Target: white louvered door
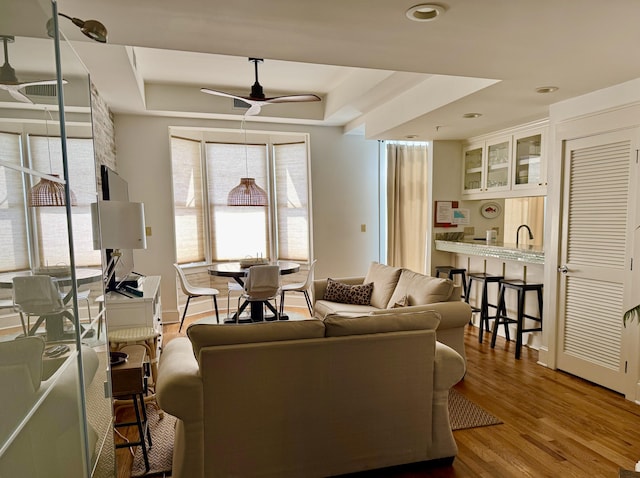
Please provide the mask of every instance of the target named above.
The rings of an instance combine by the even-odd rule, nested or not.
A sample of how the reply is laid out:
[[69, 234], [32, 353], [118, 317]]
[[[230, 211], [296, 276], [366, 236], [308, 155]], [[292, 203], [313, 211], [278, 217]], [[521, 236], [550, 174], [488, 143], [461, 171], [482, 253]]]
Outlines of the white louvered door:
[[634, 195], [629, 188], [631, 160], [635, 161], [637, 129], [630, 129], [568, 141], [565, 145], [563, 163], [563, 210], [559, 303], [558, 368], [619, 392], [624, 390], [626, 365], [624, 361], [622, 333], [623, 301], [629, 285], [629, 202]]

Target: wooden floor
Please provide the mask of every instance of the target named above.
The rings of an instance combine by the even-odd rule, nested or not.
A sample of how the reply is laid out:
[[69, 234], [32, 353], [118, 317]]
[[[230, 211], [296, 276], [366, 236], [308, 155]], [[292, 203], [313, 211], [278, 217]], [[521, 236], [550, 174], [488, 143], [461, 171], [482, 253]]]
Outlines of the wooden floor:
[[[466, 332], [466, 348], [468, 356], [468, 368], [465, 378], [455, 388], [504, 422], [499, 425], [453, 432], [460, 451], [452, 466], [430, 466], [423, 464], [360, 474], [356, 476], [397, 477], [485, 477], [489, 478], [508, 477], [617, 477], [620, 468], [634, 469], [636, 461], [640, 460], [640, 406], [626, 400], [620, 395], [565, 373], [551, 370], [537, 364], [537, 352], [524, 347], [521, 360], [514, 359], [514, 342], [507, 343], [500, 337], [495, 349], [491, 349], [487, 339], [483, 344], [478, 344], [478, 329], [468, 325]], [[126, 451], [118, 450], [118, 478], [129, 478], [131, 462]], [[165, 326], [165, 341], [177, 336], [177, 325]]]

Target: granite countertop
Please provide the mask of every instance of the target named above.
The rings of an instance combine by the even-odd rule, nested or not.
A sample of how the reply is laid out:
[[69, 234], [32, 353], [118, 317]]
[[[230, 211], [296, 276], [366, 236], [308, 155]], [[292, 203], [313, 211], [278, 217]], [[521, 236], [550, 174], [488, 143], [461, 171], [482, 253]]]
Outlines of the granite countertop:
[[470, 255], [489, 257], [504, 260], [509, 260], [537, 264], [544, 264], [544, 250], [542, 246], [526, 245], [517, 245], [513, 243], [505, 243], [498, 241], [489, 243], [484, 239], [459, 239], [457, 240], [436, 240], [436, 249], [442, 251]]

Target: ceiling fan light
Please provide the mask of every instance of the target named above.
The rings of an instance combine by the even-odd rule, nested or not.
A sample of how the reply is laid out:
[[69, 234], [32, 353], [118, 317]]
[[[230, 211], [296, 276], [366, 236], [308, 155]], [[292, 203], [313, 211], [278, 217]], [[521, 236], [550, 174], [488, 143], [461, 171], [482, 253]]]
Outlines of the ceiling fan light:
[[227, 204], [229, 206], [267, 206], [267, 193], [255, 183], [255, 178], [241, 178], [239, 185], [235, 187], [228, 193]]
[[[66, 205], [66, 201], [65, 188], [64, 184], [45, 178], [41, 178], [41, 180], [30, 189], [28, 195], [28, 207], [41, 207], [64, 206]], [[74, 192], [70, 189], [71, 206], [77, 206], [77, 199]], [[60, 177], [56, 174], [51, 175], [55, 177]]]

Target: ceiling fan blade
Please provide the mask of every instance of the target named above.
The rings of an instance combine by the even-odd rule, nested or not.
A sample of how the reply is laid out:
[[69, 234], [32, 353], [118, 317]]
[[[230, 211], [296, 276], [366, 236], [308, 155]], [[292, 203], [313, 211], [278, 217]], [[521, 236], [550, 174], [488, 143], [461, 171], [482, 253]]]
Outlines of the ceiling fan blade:
[[207, 93], [213, 95], [230, 98], [235, 99], [249, 103], [250, 99], [244, 97], [231, 94], [216, 90], [214, 90], [207, 88], [201, 88], [201, 92]]
[[16, 88], [2, 88], [9, 92], [10, 95], [15, 99], [21, 102], [33, 104], [33, 101], [30, 99]]
[[310, 102], [321, 101], [321, 98], [316, 95], [312, 94], [301, 94], [299, 95], [290, 95], [271, 98], [267, 98], [263, 101], [266, 103], [277, 103], [300, 102]]

